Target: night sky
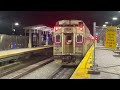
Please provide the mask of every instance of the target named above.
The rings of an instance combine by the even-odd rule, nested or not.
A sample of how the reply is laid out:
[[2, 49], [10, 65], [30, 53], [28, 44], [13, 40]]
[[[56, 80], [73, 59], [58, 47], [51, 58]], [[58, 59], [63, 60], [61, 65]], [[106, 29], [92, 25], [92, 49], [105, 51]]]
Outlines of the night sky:
[[118, 12], [116, 11], [0, 11], [0, 33], [7, 34], [12, 34], [11, 25], [12, 23], [17, 21], [18, 23], [19, 21], [20, 25], [19, 27], [15, 27], [17, 31], [16, 34], [23, 34], [23, 32], [22, 28], [25, 26], [35, 25], [42, 24], [47, 26], [54, 27], [55, 23], [59, 20], [68, 19], [76, 19], [83, 20], [91, 31], [92, 34], [93, 22], [97, 22], [97, 25], [103, 25], [105, 21], [111, 22], [116, 25], [120, 23], [120, 20], [114, 22], [112, 21], [112, 17], [115, 16], [119, 17], [120, 16]]

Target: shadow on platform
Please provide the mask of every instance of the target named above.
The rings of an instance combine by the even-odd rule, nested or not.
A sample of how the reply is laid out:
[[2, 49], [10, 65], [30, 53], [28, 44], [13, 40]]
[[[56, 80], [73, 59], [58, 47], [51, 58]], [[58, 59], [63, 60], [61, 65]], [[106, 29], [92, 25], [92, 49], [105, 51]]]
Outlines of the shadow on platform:
[[112, 55], [115, 57], [120, 57], [120, 54], [116, 55]]

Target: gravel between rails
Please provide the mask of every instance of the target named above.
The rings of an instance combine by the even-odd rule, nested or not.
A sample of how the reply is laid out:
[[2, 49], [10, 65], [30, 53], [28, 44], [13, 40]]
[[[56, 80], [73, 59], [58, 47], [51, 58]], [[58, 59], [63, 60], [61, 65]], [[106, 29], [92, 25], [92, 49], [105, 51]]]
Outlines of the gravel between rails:
[[66, 68], [62, 67], [59, 69], [48, 78], [49, 79], [69, 79], [75, 70], [75, 68]]
[[57, 64], [56, 65], [55, 61], [52, 62], [34, 71], [33, 72], [26, 75], [20, 78], [21, 79], [48, 79], [48, 77], [58, 69], [62, 66]]

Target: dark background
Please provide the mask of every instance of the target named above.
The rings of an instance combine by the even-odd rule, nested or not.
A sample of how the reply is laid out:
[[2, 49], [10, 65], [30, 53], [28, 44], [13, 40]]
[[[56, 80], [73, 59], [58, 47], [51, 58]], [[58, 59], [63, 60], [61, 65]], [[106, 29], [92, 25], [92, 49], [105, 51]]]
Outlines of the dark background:
[[90, 30], [92, 34], [93, 28], [93, 22], [96, 22], [98, 26], [102, 26], [106, 21], [110, 22], [114, 25], [118, 25], [120, 22], [120, 20], [119, 19], [116, 21], [112, 21], [112, 17], [117, 16], [119, 18], [120, 14], [118, 11], [0, 11], [0, 33], [3, 34], [10, 34], [10, 36], [13, 32], [12, 31], [12, 26], [11, 24], [15, 22], [19, 22], [20, 24], [20, 26], [16, 27], [17, 26], [13, 27], [16, 29], [16, 33], [14, 34], [21, 35], [19, 34], [24, 34], [24, 30], [22, 28], [25, 26], [35, 25], [42, 24], [50, 27], [54, 27], [55, 23], [59, 20], [68, 19], [76, 19], [83, 20]]

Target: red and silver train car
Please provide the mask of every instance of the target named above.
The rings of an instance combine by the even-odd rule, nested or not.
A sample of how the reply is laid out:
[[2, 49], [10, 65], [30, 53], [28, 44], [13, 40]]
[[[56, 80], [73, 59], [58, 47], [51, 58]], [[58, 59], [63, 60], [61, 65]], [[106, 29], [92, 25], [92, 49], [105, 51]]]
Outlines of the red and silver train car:
[[54, 49], [53, 51], [54, 55], [54, 59], [56, 62], [57, 63], [64, 65], [78, 65], [83, 57], [84, 57], [87, 52], [93, 43], [92, 35], [90, 34], [90, 30], [88, 28], [82, 20], [61, 20], [57, 22], [54, 28], [54, 35], [53, 33], [54, 38], [53, 49]]

